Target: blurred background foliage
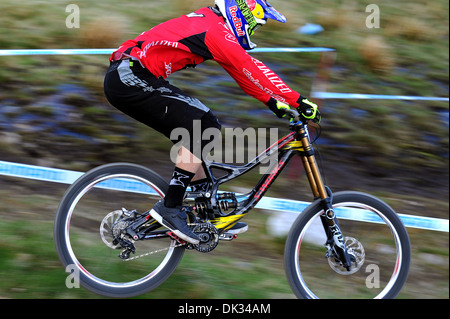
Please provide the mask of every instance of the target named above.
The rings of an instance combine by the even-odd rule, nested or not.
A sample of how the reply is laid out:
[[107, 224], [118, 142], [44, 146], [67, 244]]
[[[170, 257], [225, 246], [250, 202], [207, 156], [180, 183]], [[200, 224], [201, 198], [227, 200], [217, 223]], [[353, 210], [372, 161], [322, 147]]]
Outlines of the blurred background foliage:
[[[380, 11], [380, 28], [367, 28], [365, 23], [368, 15], [364, 10], [371, 1], [318, 1], [312, 2], [291, 0], [276, 2], [276, 7], [288, 17], [287, 25], [271, 21], [255, 35], [255, 42], [261, 47], [330, 47], [337, 50], [337, 60], [331, 72], [328, 92], [431, 96], [448, 96], [448, 2], [443, 0], [431, 1], [377, 1]], [[0, 58], [0, 94], [2, 139], [0, 150], [17, 156], [37, 153], [34, 158], [44, 158], [56, 165], [87, 161], [88, 165], [114, 160], [116, 156], [145, 156], [149, 150], [145, 145], [152, 143], [158, 150], [167, 151], [167, 142], [150, 132], [142, 132], [142, 127], [112, 110], [103, 96], [103, 75], [108, 66], [107, 56], [28, 56]], [[374, 100], [326, 100], [322, 104], [325, 150], [344, 152], [335, 145], [349, 145], [345, 153], [364, 160], [365, 167], [381, 167], [383, 171], [408, 167], [417, 168], [444, 169], [448, 164], [448, 102]], [[77, 1], [81, 13], [80, 28], [65, 28], [68, 1], [23, 1], [19, 4], [1, 1], [0, 48], [112, 48], [165, 20], [209, 4], [213, 1], [136, 1], [125, 6], [119, 1]], [[225, 125], [258, 127], [285, 126], [259, 103], [245, 96], [224, 71], [213, 62], [207, 62], [196, 70], [183, 71], [171, 76], [171, 81], [215, 110]], [[318, 53], [293, 54], [254, 54], [279, 73], [292, 87], [309, 96], [319, 59]], [[298, 28], [307, 23], [321, 24], [326, 31], [315, 35], [299, 35]], [[74, 150], [69, 150], [63, 155], [57, 148], [75, 144], [85, 146], [83, 158]], [[66, 105], [66, 117], [62, 116], [49, 125], [42, 124], [54, 115], [61, 104]], [[33, 138], [36, 132], [46, 137], [38, 142]]]
[[[83, 170], [112, 161], [130, 161], [159, 169], [166, 178], [174, 165], [169, 161], [170, 144], [163, 137], [110, 107], [103, 94], [103, 76], [109, 65], [107, 56], [87, 55], [83, 56], [38, 56], [0, 57], [0, 159], [68, 169]], [[328, 92], [449, 97], [449, 2], [445, 0], [388, 1], [338, 0], [301, 1], [297, 0], [271, 0], [272, 4], [289, 18], [287, 25], [271, 21], [255, 34], [254, 41], [261, 47], [329, 47], [337, 50], [337, 58], [329, 76]], [[321, 100], [323, 118], [320, 148], [328, 177], [334, 189], [368, 189], [389, 200], [394, 207], [408, 213], [448, 218], [449, 102], [374, 100]], [[0, 0], [0, 49], [83, 48], [116, 48], [124, 41], [166, 20], [211, 4], [212, 0], [131, 1], [107, 0], [46, 1], [24, 0], [17, 2]], [[51, 226], [47, 224], [39, 229], [9, 220], [12, 216], [35, 219], [51, 220], [64, 188], [49, 186], [44, 189], [37, 183], [0, 177], [2, 230], [7, 240], [0, 243], [0, 268], [20, 270], [19, 277], [10, 276], [0, 294], [22, 297], [55, 297], [57, 293], [38, 288], [30, 293], [19, 278], [40, 266], [40, 258], [14, 238], [14, 226], [29, 233], [30, 240], [37, 243], [50, 239]], [[279, 127], [282, 133], [287, 131], [286, 122], [278, 119], [259, 102], [246, 96], [226, 73], [215, 62], [207, 61], [196, 69], [178, 72], [169, 78], [171, 82], [201, 100], [215, 112], [226, 127]], [[425, 234], [427, 245], [415, 252], [426, 257], [431, 254], [447, 261], [446, 266], [439, 262], [432, 271], [423, 266], [415, 265], [417, 284], [406, 297], [424, 296], [419, 291], [430, 290], [426, 283], [437, 283], [429, 297], [448, 297], [448, 237], [422, 232], [413, 232], [421, 243]], [[268, 53], [255, 55], [275, 71], [293, 88], [309, 96], [320, 58], [318, 53]], [[299, 194], [308, 193], [307, 185], [288, 179], [276, 183], [273, 192], [297, 200]], [[381, 13], [380, 28], [366, 28], [366, 6], [372, 3], [378, 4]], [[81, 13], [80, 28], [66, 28], [67, 6], [71, 3], [78, 4]], [[62, 284], [65, 277], [56, 261], [47, 267], [37, 287], [52, 284], [52, 272], [58, 270]], [[314, 35], [299, 34], [298, 28], [308, 23], [320, 24], [325, 31]], [[281, 257], [282, 242], [274, 241], [258, 250]], [[193, 287], [193, 296], [205, 298], [209, 290], [201, 278]], [[255, 286], [255, 298], [285, 297], [290, 291], [276, 288], [271, 295], [261, 295]], [[256, 259], [259, 264], [281, 272], [281, 258], [275, 266], [273, 259]], [[250, 217], [255, 229], [263, 232], [264, 222], [260, 217]], [[253, 274], [254, 264], [232, 265]], [[54, 255], [51, 243], [44, 250], [44, 256]], [[232, 290], [229, 295], [248, 296], [250, 292], [240, 293]], [[250, 239], [242, 247], [255, 247], [255, 242]], [[169, 287], [169, 292], [160, 294], [163, 298], [173, 296]], [[251, 183], [245, 179], [239, 187], [247, 187]], [[288, 176], [300, 176], [288, 168]], [[267, 236], [255, 231], [250, 236]], [[221, 288], [228, 287], [226, 282], [219, 282]], [[267, 286], [275, 287], [272, 280]]]

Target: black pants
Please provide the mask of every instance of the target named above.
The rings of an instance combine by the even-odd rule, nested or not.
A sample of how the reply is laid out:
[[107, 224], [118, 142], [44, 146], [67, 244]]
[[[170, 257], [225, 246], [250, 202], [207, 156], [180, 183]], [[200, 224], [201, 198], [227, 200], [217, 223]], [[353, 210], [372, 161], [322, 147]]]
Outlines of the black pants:
[[[202, 158], [202, 150], [214, 137], [208, 134], [202, 134], [206, 129], [213, 128], [220, 132], [221, 125], [218, 120], [209, 109], [197, 99], [191, 97], [161, 77], [157, 78], [145, 68], [141, 66], [139, 62], [126, 59], [112, 62], [105, 76], [104, 87], [105, 94], [109, 102], [115, 107], [124, 113], [165, 135], [174, 143], [180, 142], [199, 158]], [[175, 134], [180, 132], [188, 134]]]

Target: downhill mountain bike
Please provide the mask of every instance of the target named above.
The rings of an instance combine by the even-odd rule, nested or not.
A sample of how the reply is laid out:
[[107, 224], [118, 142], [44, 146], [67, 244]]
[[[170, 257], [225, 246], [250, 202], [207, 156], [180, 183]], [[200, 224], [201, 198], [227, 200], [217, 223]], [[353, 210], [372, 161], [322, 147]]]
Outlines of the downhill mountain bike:
[[[173, 273], [186, 251], [196, 250], [205, 253], [212, 251], [222, 241], [231, 241], [237, 236], [229, 230], [257, 204], [294, 155], [300, 155], [312, 192], [313, 201], [297, 218], [291, 227], [285, 244], [284, 261], [287, 278], [295, 295], [300, 298], [395, 298], [408, 277], [410, 261], [410, 244], [407, 231], [394, 210], [380, 199], [364, 193], [349, 191], [333, 193], [324, 183], [318, 167], [309, 134], [308, 121], [294, 110], [288, 110], [290, 132], [248, 163], [242, 166], [205, 161], [203, 165], [210, 181], [205, 190], [186, 192], [185, 200], [190, 226], [200, 237], [200, 244], [193, 245], [180, 240], [150, 216], [149, 211], [157, 201], [163, 198], [168, 188], [168, 183], [155, 172], [145, 167], [126, 163], [116, 163], [100, 166], [84, 174], [68, 188], [58, 208], [54, 226], [54, 238], [58, 255], [64, 266], [71, 266], [78, 272], [81, 285], [98, 294], [114, 297], [129, 297], [145, 293], [159, 286]], [[262, 176], [250, 193], [240, 194], [218, 190], [221, 185], [250, 171], [271, 156], [278, 156], [278, 163]]]

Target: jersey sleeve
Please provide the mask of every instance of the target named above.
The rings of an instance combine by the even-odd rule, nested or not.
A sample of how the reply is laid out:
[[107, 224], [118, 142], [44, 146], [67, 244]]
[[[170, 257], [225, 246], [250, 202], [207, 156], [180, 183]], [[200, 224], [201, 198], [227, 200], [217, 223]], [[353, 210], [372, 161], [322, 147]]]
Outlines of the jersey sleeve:
[[239, 44], [234, 36], [225, 25], [220, 23], [217, 27], [207, 32], [205, 39], [205, 43], [209, 49], [213, 57], [212, 59], [221, 65], [237, 83], [245, 93], [253, 97], [266, 104], [272, 98], [285, 103], [293, 107], [299, 107], [298, 101], [300, 97], [299, 93], [291, 89], [284, 81], [261, 61], [249, 55]]

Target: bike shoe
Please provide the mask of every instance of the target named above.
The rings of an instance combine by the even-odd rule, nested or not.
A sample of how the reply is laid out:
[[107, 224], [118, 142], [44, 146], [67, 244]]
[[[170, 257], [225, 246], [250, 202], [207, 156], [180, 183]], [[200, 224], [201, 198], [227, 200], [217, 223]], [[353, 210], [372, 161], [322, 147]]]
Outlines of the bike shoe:
[[188, 242], [192, 244], [199, 244], [199, 237], [191, 230], [187, 224], [187, 215], [181, 206], [173, 208], [169, 208], [164, 206], [164, 200], [158, 201], [150, 212], [150, 215], [155, 219], [162, 225], [166, 227], [172, 231], [175, 235]]
[[248, 226], [246, 223], [242, 222], [237, 222], [234, 226], [229, 229], [228, 229], [224, 232], [228, 234], [234, 234], [232, 235], [239, 234], [246, 232], [248, 230]]

